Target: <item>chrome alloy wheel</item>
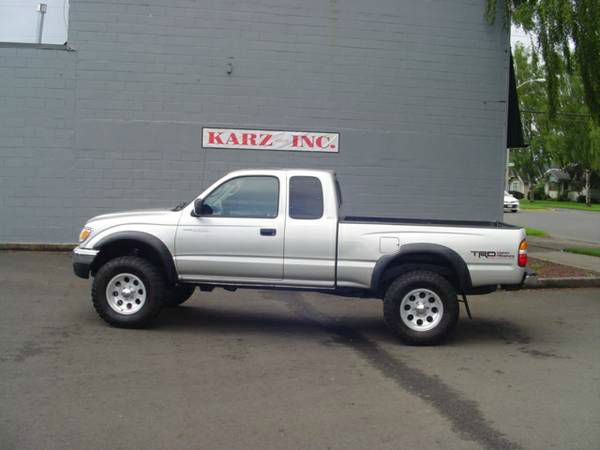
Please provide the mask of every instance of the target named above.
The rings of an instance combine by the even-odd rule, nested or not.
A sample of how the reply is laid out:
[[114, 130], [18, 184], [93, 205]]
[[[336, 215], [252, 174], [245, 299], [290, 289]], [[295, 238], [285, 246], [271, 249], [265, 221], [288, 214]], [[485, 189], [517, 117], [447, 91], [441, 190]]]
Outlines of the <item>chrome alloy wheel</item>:
[[147, 292], [144, 284], [138, 276], [128, 273], [121, 273], [112, 278], [108, 284], [106, 290], [106, 300], [110, 307], [116, 312], [123, 315], [132, 315], [139, 311], [145, 304]]
[[439, 296], [434, 292], [428, 289], [415, 289], [406, 294], [402, 300], [400, 306], [400, 315], [404, 324], [412, 330], [421, 332], [430, 330], [437, 326], [441, 320], [444, 312], [443, 304]]

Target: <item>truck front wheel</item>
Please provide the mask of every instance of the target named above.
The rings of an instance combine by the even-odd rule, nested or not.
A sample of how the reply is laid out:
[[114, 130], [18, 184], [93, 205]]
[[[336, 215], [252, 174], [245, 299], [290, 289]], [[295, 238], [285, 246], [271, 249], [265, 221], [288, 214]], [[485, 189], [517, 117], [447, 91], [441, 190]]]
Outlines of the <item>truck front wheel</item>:
[[452, 285], [443, 277], [435, 272], [427, 271], [413, 271], [404, 274], [397, 278], [388, 288], [384, 297], [384, 318], [387, 325], [402, 341], [412, 345], [430, 345], [435, 344], [447, 337], [457, 323], [459, 312], [459, 307], [456, 292]]
[[127, 328], [138, 328], [147, 325], [160, 311], [162, 298], [165, 290], [165, 283], [160, 270], [146, 260], [136, 256], [122, 256], [109, 261], [101, 267], [95, 275], [92, 287], [92, 301], [97, 312], [104, 321], [113, 326]]

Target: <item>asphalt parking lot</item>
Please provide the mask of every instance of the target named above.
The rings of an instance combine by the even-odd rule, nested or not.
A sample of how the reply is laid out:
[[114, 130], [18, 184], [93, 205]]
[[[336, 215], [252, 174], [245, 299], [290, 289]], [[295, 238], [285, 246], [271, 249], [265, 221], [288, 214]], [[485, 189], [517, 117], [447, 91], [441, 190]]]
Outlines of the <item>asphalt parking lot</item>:
[[199, 293], [180, 308], [163, 311], [155, 327], [145, 330], [123, 330], [107, 327], [96, 315], [89, 300], [89, 282], [72, 277], [69, 255], [0, 252], [0, 445], [1, 449], [128, 448], [209, 448], [213, 449], [290, 448], [447, 449], [451, 448], [598, 449], [600, 441], [600, 289], [501, 292], [471, 299], [474, 321], [462, 317], [454, 339], [439, 347], [412, 348], [398, 343], [385, 331], [379, 300], [353, 300], [314, 294], [252, 291]]

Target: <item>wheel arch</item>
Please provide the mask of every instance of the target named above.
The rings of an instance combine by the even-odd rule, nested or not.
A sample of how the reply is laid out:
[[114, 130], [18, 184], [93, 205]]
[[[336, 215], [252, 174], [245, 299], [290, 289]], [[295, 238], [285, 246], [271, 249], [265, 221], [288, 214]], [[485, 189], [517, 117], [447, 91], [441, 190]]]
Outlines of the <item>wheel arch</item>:
[[427, 243], [404, 244], [399, 252], [381, 257], [377, 262], [372, 273], [371, 290], [378, 294], [382, 294], [391, 281], [401, 274], [414, 270], [431, 270], [447, 278], [459, 293], [466, 293], [472, 286], [469, 270], [463, 258], [455, 251], [442, 245]]
[[169, 285], [174, 285], [177, 281], [177, 273], [172, 254], [164, 243], [158, 238], [148, 233], [136, 231], [122, 231], [104, 237], [99, 242], [95, 244], [94, 248], [100, 251], [92, 263], [90, 268], [92, 275], [106, 262], [114, 257], [132, 254], [141, 256], [146, 258], [162, 269], [166, 280]]

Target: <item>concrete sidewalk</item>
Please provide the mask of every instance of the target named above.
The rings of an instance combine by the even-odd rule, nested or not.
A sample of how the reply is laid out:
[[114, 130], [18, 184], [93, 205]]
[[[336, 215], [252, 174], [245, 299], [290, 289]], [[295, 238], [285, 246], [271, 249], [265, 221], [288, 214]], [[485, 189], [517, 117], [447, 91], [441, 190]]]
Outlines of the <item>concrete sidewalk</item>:
[[[600, 258], [596, 257], [565, 252], [562, 250], [570, 247], [581, 247], [581, 243], [571, 241], [536, 237], [528, 235], [527, 239], [529, 243], [529, 255], [534, 258], [558, 264], [561, 264], [600, 273]], [[586, 247], [596, 247], [600, 248], [600, 245], [595, 245], [586, 245]]]
[[542, 260], [558, 264], [560, 264], [600, 273], [600, 258], [591, 256], [575, 254], [561, 251], [531, 251], [529, 256]]

